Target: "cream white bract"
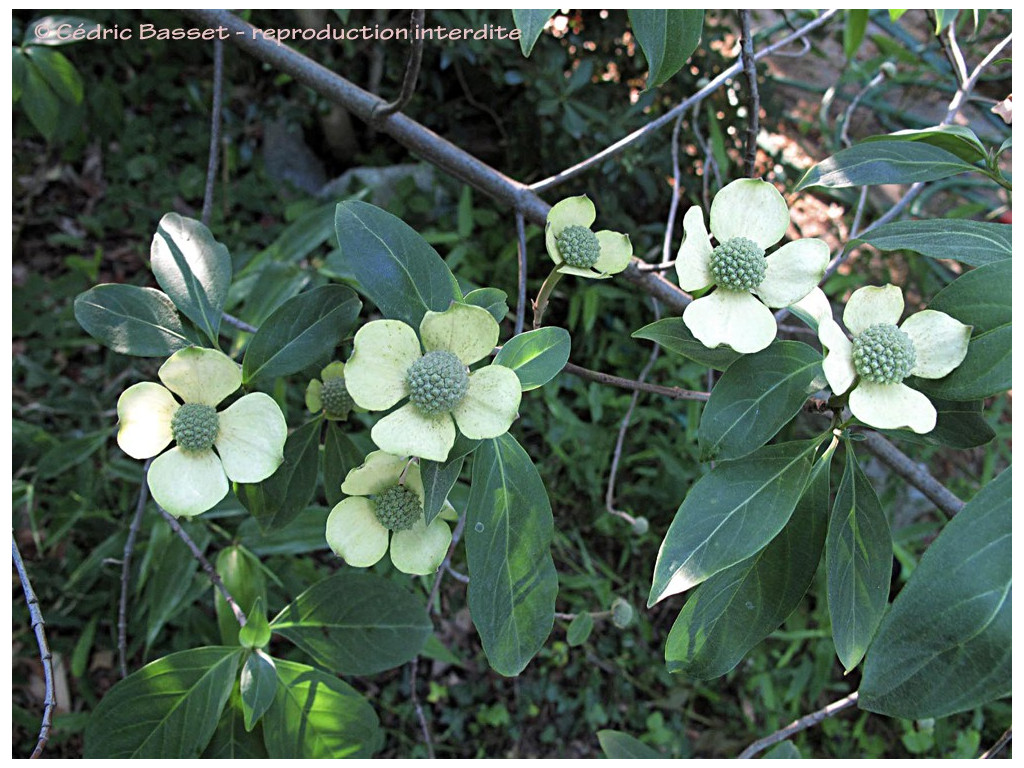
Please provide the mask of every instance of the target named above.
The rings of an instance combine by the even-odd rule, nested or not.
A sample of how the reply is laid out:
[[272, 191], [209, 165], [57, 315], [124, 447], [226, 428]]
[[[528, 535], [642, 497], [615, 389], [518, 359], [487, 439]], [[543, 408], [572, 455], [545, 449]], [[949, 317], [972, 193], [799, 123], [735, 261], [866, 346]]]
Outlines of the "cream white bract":
[[601, 279], [624, 270], [632, 257], [633, 250], [628, 235], [605, 230], [594, 233], [590, 228], [596, 218], [596, 208], [586, 195], [565, 199], [555, 204], [548, 213], [545, 231], [545, 241], [547, 252], [556, 265], [559, 272], [587, 278]]
[[378, 562], [390, 548], [391, 559], [396, 568], [407, 574], [424, 575], [434, 573], [443, 561], [453, 537], [448, 524], [439, 516], [426, 526], [423, 508], [424, 492], [419, 467], [407, 458], [391, 455], [383, 451], [375, 451], [367, 456], [363, 465], [350, 471], [342, 485], [342, 491], [350, 495], [332, 509], [326, 524], [326, 539], [332, 550], [353, 567], [368, 567]]
[[753, 353], [766, 348], [775, 338], [777, 327], [771, 308], [786, 307], [802, 299], [821, 281], [829, 259], [829, 247], [820, 239], [808, 238], [787, 243], [766, 257], [764, 252], [782, 239], [790, 223], [789, 209], [783, 197], [773, 185], [757, 179], [739, 179], [722, 188], [712, 202], [710, 214], [711, 233], [719, 245], [713, 246], [700, 209], [695, 206], [688, 210], [683, 220], [684, 240], [677, 255], [676, 268], [680, 287], [689, 292], [716, 286], [715, 291], [690, 303], [683, 312], [684, 322], [697, 339], [710, 349], [725, 344], [742, 353]]
[[394, 455], [413, 456], [438, 461], [445, 461], [456, 437], [455, 424], [470, 439], [490, 439], [505, 433], [517, 416], [522, 392], [518, 376], [510, 369], [493, 364], [469, 373], [468, 366], [487, 357], [498, 341], [499, 325], [486, 309], [454, 302], [446, 312], [427, 311], [420, 324], [420, 340], [410, 326], [398, 320], [375, 320], [360, 328], [354, 339], [354, 351], [345, 368], [345, 382], [355, 404], [370, 411], [387, 410], [408, 397], [410, 402], [375, 423], [370, 435], [379, 448]]
[[[174, 516], [194, 516], [211, 509], [228, 493], [228, 482], [256, 483], [272, 475], [283, 461], [283, 449], [287, 434], [286, 421], [274, 400], [264, 393], [247, 394], [219, 413], [215, 407], [241, 386], [241, 368], [222, 352], [192, 346], [174, 353], [157, 372], [164, 386], [149, 381], [131, 386], [120, 396], [117, 407], [119, 422], [118, 445], [136, 460], [155, 457], [146, 476], [154, 500]], [[177, 446], [162, 453], [173, 440]]]
[[827, 351], [823, 366], [825, 376], [836, 395], [850, 391], [849, 406], [854, 416], [867, 425], [882, 429], [908, 428], [918, 433], [926, 433], [934, 429], [937, 417], [935, 408], [926, 396], [901, 382], [909, 375], [932, 380], [946, 376], [962, 362], [966, 355], [972, 328], [941, 312], [923, 309], [897, 325], [905, 307], [902, 293], [895, 285], [860, 288], [851, 295], [843, 314], [843, 321], [852, 336], [852, 342], [833, 319], [825, 297], [818, 292], [801, 303], [817, 318], [819, 339]]

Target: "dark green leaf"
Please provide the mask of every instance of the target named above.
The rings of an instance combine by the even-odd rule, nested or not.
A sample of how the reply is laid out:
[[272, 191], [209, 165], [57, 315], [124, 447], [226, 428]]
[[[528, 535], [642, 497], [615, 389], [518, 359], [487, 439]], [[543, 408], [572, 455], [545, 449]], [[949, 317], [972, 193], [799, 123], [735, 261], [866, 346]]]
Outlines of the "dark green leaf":
[[931, 396], [931, 400], [937, 412], [937, 426], [930, 432], [919, 436], [906, 430], [894, 431], [886, 431], [891, 437], [905, 441], [923, 444], [938, 444], [960, 449], [974, 448], [989, 443], [995, 436], [995, 432], [984, 417], [982, 401], [949, 401]]
[[319, 664], [336, 673], [346, 675], [370, 675], [402, 665], [417, 655], [433, 629], [421, 599], [397, 584], [371, 573], [341, 572], [312, 586], [281, 611], [270, 625], [274, 633], [282, 635], [304, 650]]
[[[146, 611], [146, 623], [145, 646], [149, 649], [169, 620], [186, 607], [187, 603], [185, 599], [191, 592], [193, 579], [198, 570], [198, 562], [187, 545], [164, 524], [153, 528], [149, 544], [156, 556], [153, 560], [155, 568], [146, 581], [141, 603]], [[182, 526], [200, 552], [204, 552], [211, 539], [208, 528], [200, 521], [182, 521]]]
[[869, 137], [861, 141], [865, 142], [886, 141], [907, 141], [922, 142], [945, 150], [969, 163], [986, 161], [988, 151], [975, 134], [967, 126], [941, 125], [930, 128], [901, 130], [893, 133]]
[[888, 523], [874, 490], [858, 464], [852, 445], [848, 441], [846, 449], [846, 466], [832, 510], [826, 542], [826, 559], [828, 602], [833, 638], [837, 654], [847, 673], [858, 665], [873, 637], [887, 605], [892, 567], [892, 542]]
[[898, 221], [870, 229], [850, 244], [866, 242], [883, 251], [898, 250], [910, 250], [931, 258], [953, 259], [972, 266], [979, 266], [1010, 258], [1012, 254], [1011, 225], [973, 221], [962, 219], [929, 219], [927, 220]]
[[488, 310], [498, 323], [503, 321], [508, 311], [507, 295], [504, 291], [494, 288], [479, 288], [467, 293], [463, 299], [463, 303], [481, 307]]
[[571, 340], [567, 330], [557, 327], [545, 327], [519, 334], [505, 343], [494, 359], [494, 363], [512, 369], [519, 377], [523, 391], [529, 391], [545, 384], [556, 376], [567, 363], [570, 354]]
[[672, 595], [688, 590], [715, 574], [757, 553], [783, 529], [802, 495], [810, 468], [815, 442], [794, 442], [768, 446], [740, 460], [720, 463], [692, 487], [675, 515], [659, 551], [648, 606]]
[[24, 88], [28, 64], [24, 51], [18, 47], [12, 47], [12, 91], [13, 103], [17, 103], [20, 99]]
[[627, 12], [633, 32], [648, 62], [648, 76], [645, 89], [648, 90], [664, 83], [680, 70], [688, 60], [700, 41], [704, 14], [704, 10], [658, 9], [632, 9]]
[[111, 436], [111, 430], [105, 428], [78, 438], [66, 439], [43, 454], [37, 467], [38, 476], [40, 480], [48, 479], [62, 474], [73, 467], [85, 461], [108, 442]]
[[244, 521], [238, 528], [238, 540], [257, 556], [264, 557], [276, 555], [299, 555], [310, 556], [315, 552], [328, 550], [325, 534], [326, 521], [330, 510], [324, 507], [310, 506], [289, 525], [268, 534], [262, 534], [254, 519], [250, 518]]
[[103, 25], [82, 17], [59, 15], [49, 15], [35, 20], [26, 26], [22, 43], [23, 46], [61, 46], [85, 40], [88, 34], [96, 35]]
[[179, 310], [202, 330], [213, 344], [217, 345], [222, 310], [225, 304], [232, 275], [231, 258], [226, 247], [215, 240], [209, 229], [201, 222], [169, 212], [161, 220], [151, 246], [151, 267], [158, 283]]
[[271, 477], [259, 483], [237, 485], [238, 498], [255, 518], [264, 532], [287, 525], [309, 505], [315, 492], [318, 478], [318, 462], [322, 419], [317, 418], [295, 430], [288, 436], [284, 448], [284, 461]]
[[274, 659], [279, 683], [273, 704], [263, 717], [264, 739], [269, 757], [273, 759], [313, 758], [318, 759], [369, 758], [382, 747], [384, 738], [376, 713], [363, 696], [333, 675], [326, 674], [312, 667], [281, 659]]
[[[224, 548], [218, 555], [216, 562], [216, 570], [229, 593], [244, 613], [249, 614], [257, 603], [266, 604], [266, 579], [258, 559], [243, 546], [235, 544]], [[234, 645], [239, 643], [239, 624], [233, 612], [221, 595], [219, 590], [214, 590], [215, 609], [222, 640], [227, 645]]]
[[843, 31], [843, 39], [844, 53], [847, 59], [853, 59], [863, 40], [868, 20], [868, 11], [864, 9], [845, 10], [845, 21]]
[[210, 740], [234, 684], [241, 652], [239, 648], [205, 647], [175, 653], [148, 664], [118, 683], [105, 694], [93, 711], [85, 731], [84, 758], [91, 759], [150, 758], [196, 758]]
[[357, 289], [375, 304], [385, 317], [402, 320], [416, 329], [427, 310], [442, 312], [462, 297], [457, 282], [445, 263], [431, 246], [417, 233], [400, 219], [375, 206], [359, 201], [346, 201], [336, 207], [335, 226], [340, 248], [328, 258], [328, 267], [342, 274], [352, 275], [357, 283]]
[[251, 609], [246, 611], [247, 623], [238, 630], [238, 638], [239, 644], [246, 648], [253, 649], [265, 648], [269, 644], [271, 637], [271, 633], [262, 599], [258, 597]]
[[821, 372], [822, 354], [806, 344], [792, 341], [777, 341], [758, 353], [744, 356], [731, 365], [716, 384], [702, 415], [698, 433], [702, 461], [740, 458], [761, 447], [798, 413], [806, 402], [813, 381]]
[[48, 142], [52, 140], [57, 130], [61, 107], [61, 102], [40, 71], [26, 55], [22, 60], [23, 64], [23, 80], [21, 96], [19, 102], [33, 125]]
[[119, 284], [101, 284], [77, 296], [74, 303], [75, 318], [84, 330], [104, 345], [121, 354], [148, 357], [167, 357], [179, 350], [194, 345], [195, 341], [185, 329], [174, 305], [165, 294], [155, 289]]
[[634, 332], [631, 337], [654, 341], [669, 351], [680, 355], [717, 370], [724, 371], [741, 355], [725, 345], [710, 350], [696, 339], [686, 326], [681, 317], [660, 319]]
[[424, 489], [424, 513], [427, 526], [433, 521], [441, 510], [448, 495], [458, 478], [465, 460], [465, 456], [460, 456], [454, 459], [441, 462], [422, 460], [420, 466], [421, 476]]
[[205, 759], [267, 759], [267, 754], [263, 741], [261, 729], [257, 728], [250, 732], [245, 730], [239, 686], [236, 684], [209, 743], [202, 755]]
[[840, 151], [808, 170], [797, 186], [796, 191], [814, 186], [834, 188], [868, 185], [893, 184], [909, 184], [914, 182], [935, 180], [978, 169], [954, 155], [940, 148], [917, 142], [885, 141], [875, 141], [860, 144]]
[[1012, 262], [1008, 259], [976, 268], [965, 273], [936, 294], [927, 309], [941, 311], [966, 324], [973, 326], [973, 333], [977, 335], [1011, 323], [1012, 319]]
[[644, 744], [634, 737], [621, 731], [611, 730], [602, 730], [597, 732], [598, 739], [602, 750], [608, 759], [664, 759], [665, 756]]
[[587, 641], [594, 627], [594, 621], [592, 616], [588, 612], [584, 612], [577, 615], [571, 622], [567, 630], [566, 641], [570, 647], [576, 647], [581, 645]]
[[760, 552], [712, 576], [697, 588], [688, 599], [671, 630], [666, 643], [665, 655], [669, 671], [696, 679], [711, 679], [725, 674], [736, 666], [751, 649], [781, 625], [797, 606], [813, 580], [823, 549], [827, 527], [829, 498], [829, 457], [819, 461], [789, 521], [779, 534]]
[[333, 506], [339, 502], [344, 496], [341, 491], [341, 485], [345, 477], [350, 470], [362, 464], [365, 458], [363, 453], [345, 432], [335, 422], [328, 422], [324, 446], [323, 471], [323, 477], [326, 497], [329, 505]]
[[801, 759], [801, 754], [792, 741], [786, 740], [774, 746], [763, 755], [762, 759]]
[[914, 379], [913, 386], [928, 394], [944, 399], [961, 401], [974, 400], [1001, 394], [1012, 386], [1012, 325], [1004, 325], [975, 337], [969, 342], [967, 355], [962, 363], [946, 377], [936, 380]]
[[243, 379], [247, 384], [259, 379], [267, 380], [295, 373], [332, 355], [335, 348], [352, 328], [359, 314], [361, 302], [348, 287], [333, 284], [319, 287], [290, 299], [270, 315], [251, 340], [243, 360]]
[[925, 553], [885, 618], [867, 657], [858, 702], [861, 708], [895, 717], [919, 719], [946, 716], [978, 707], [992, 700], [1011, 695], [1011, 600], [1011, 472], [1009, 468], [986, 486], [949, 522]]
[[529, 57], [536, 42], [543, 30], [547, 22], [557, 10], [525, 9], [527, 10], [512, 10], [514, 22], [521, 34], [519, 41], [523, 55]]
[[273, 703], [278, 685], [275, 662], [261, 650], [257, 650], [249, 655], [243, 667], [240, 678], [240, 690], [245, 729], [251, 731]]
[[71, 673], [73, 677], [80, 678], [86, 673], [88, 664], [91, 657], [98, 621], [101, 615], [93, 614], [75, 644], [71, 659]]
[[954, 23], [960, 11], [959, 9], [935, 9], [935, 17], [936, 23], [935, 34], [938, 35], [948, 26]]
[[81, 104], [84, 93], [84, 88], [81, 77], [70, 61], [60, 52], [49, 48], [33, 47], [24, 48], [24, 52], [59, 99], [74, 104]]
[[505, 434], [497, 438], [482, 441], [474, 454], [471, 494], [468, 504], [465, 538], [470, 577], [468, 596], [470, 611], [491, 667], [502, 675], [511, 676], [519, 674], [541, 647], [552, 629], [558, 584], [550, 549], [553, 532], [553, 517], [544, 484], [528, 455], [512, 436]]

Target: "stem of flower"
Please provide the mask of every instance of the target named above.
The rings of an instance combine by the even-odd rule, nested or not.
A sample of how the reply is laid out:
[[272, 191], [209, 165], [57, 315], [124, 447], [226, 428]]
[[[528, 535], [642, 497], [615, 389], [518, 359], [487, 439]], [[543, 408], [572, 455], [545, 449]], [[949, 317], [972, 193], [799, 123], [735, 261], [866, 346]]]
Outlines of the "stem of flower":
[[545, 280], [533, 304], [534, 317], [533, 322], [533, 328], [536, 329], [542, 327], [542, 319], [553, 290], [563, 275], [556, 266], [551, 272]]

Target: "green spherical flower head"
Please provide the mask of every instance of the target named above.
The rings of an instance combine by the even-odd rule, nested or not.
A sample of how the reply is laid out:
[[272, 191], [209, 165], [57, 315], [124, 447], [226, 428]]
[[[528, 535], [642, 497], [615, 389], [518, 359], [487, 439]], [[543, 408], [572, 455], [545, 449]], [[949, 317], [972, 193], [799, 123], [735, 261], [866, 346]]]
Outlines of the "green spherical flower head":
[[752, 240], [742, 237], [734, 237], [714, 248], [709, 261], [709, 268], [717, 284], [722, 288], [735, 291], [746, 291], [758, 287], [765, 278], [767, 264], [764, 249]]
[[861, 378], [880, 384], [892, 384], [900, 382], [909, 375], [916, 362], [916, 354], [913, 342], [907, 334], [894, 325], [882, 323], [870, 326], [854, 338], [852, 344], [852, 353], [854, 368]]
[[214, 407], [208, 405], [196, 403], [187, 403], [179, 407], [172, 419], [171, 426], [172, 434], [177, 444], [183, 451], [194, 453], [206, 451], [212, 448], [217, 437], [219, 426], [219, 420], [218, 415]]
[[600, 244], [597, 237], [589, 228], [579, 225], [571, 225], [563, 229], [556, 239], [558, 250], [565, 263], [572, 267], [584, 269], [592, 267], [597, 261], [600, 255]]
[[352, 410], [354, 403], [347, 389], [343, 377], [330, 378], [323, 382], [321, 393], [321, 399], [325, 413], [330, 417], [343, 418]]
[[423, 513], [423, 507], [417, 495], [403, 485], [396, 485], [386, 489], [376, 496], [375, 503], [377, 520], [385, 527], [392, 531], [400, 531], [409, 529]]
[[410, 399], [425, 415], [434, 415], [450, 411], [460, 404], [467, 392], [469, 385], [469, 374], [466, 365], [453, 353], [441, 349], [426, 353], [409, 368], [406, 378], [410, 391]]

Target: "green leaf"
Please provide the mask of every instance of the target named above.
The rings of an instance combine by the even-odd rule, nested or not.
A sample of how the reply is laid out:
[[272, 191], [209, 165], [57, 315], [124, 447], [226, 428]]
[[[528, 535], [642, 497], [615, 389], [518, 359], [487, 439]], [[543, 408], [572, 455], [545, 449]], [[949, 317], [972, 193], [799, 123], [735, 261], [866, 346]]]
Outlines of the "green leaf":
[[816, 444], [811, 442], [794, 442], [765, 447], [741, 460], [720, 463], [693, 486], [677, 511], [659, 551], [648, 603], [649, 607], [667, 597], [687, 590], [719, 572], [757, 553], [783, 529], [800, 498], [811, 466], [811, 456]]
[[336, 207], [335, 226], [340, 248], [328, 257], [327, 264], [332, 270], [353, 277], [358, 291], [373, 302], [385, 317], [402, 320], [416, 329], [427, 310], [443, 312], [454, 301], [461, 300], [462, 295], [454, 276], [434, 249], [417, 233], [400, 219], [375, 206], [359, 201], [346, 201]]
[[973, 326], [973, 334], [979, 334], [1012, 323], [1012, 263], [1009, 259], [979, 267], [965, 273], [936, 294], [927, 308], [946, 313], [963, 323]]
[[262, 598], [258, 597], [250, 610], [246, 612], [247, 622], [238, 631], [239, 644], [248, 649], [257, 649], [264, 648], [270, 643], [271, 633], [263, 604]]
[[168, 213], [162, 217], [151, 245], [151, 267], [158, 283], [179, 310], [202, 330], [213, 344], [217, 345], [222, 310], [225, 304], [232, 275], [231, 258], [226, 247], [215, 240], [209, 229], [200, 222], [174, 213]]
[[65, 439], [42, 455], [37, 466], [38, 479], [43, 480], [52, 478], [62, 474], [85, 461], [106, 444], [111, 436], [111, 431], [108, 427], [80, 437], [71, 439]]
[[822, 354], [806, 344], [792, 341], [777, 341], [760, 352], [744, 356], [731, 365], [716, 384], [702, 415], [699, 427], [700, 460], [733, 459], [747, 455], [766, 443], [801, 410], [807, 399], [812, 383], [821, 373]]
[[954, 23], [960, 11], [959, 9], [934, 9], [936, 22], [935, 35], [940, 34], [945, 28]]
[[[165, 525], [153, 526], [149, 546], [154, 554], [154, 569], [146, 581], [141, 603], [146, 611], [145, 649], [150, 648], [168, 621], [185, 608], [189, 602], [185, 599], [192, 593], [193, 580], [198, 570], [198, 562], [187, 545]], [[200, 552], [205, 552], [211, 537], [208, 529], [203, 522], [182, 521], [182, 527], [189, 535]]]
[[889, 9], [889, 15], [891, 20], [894, 21], [898, 20], [908, 9]]
[[432, 631], [432, 625], [421, 599], [399, 585], [371, 573], [341, 572], [313, 585], [286, 607], [271, 623], [272, 631], [290, 640], [311, 656], [315, 662], [336, 673], [346, 675], [370, 675], [402, 665], [416, 656]]
[[539, 387], [547, 383], [559, 373], [568, 361], [571, 345], [570, 335], [565, 329], [557, 327], [545, 327], [519, 334], [505, 343], [494, 359], [494, 363], [513, 370], [519, 378], [523, 391], [528, 391]]
[[88, 34], [96, 35], [102, 29], [102, 25], [89, 19], [81, 17], [60, 15], [51, 15], [36, 19], [26, 26], [22, 43], [23, 47], [34, 46], [61, 46], [85, 40]]
[[471, 491], [468, 505], [465, 538], [470, 580], [468, 590], [469, 608], [491, 667], [504, 676], [518, 675], [542, 646], [552, 629], [558, 584], [550, 549], [553, 532], [553, 517], [544, 484], [528, 455], [512, 436], [507, 433], [497, 438], [482, 441], [474, 454]]
[[519, 41], [523, 55], [529, 57], [536, 42], [543, 30], [547, 22], [558, 9], [547, 10], [535, 9], [517, 10], [513, 9], [512, 13], [515, 24], [521, 34]]
[[628, 13], [631, 27], [648, 63], [649, 70], [645, 90], [661, 85], [679, 71], [690, 57], [700, 41], [704, 14], [704, 10], [656, 9], [630, 9]]
[[98, 341], [119, 354], [147, 357], [168, 357], [175, 352], [195, 344], [195, 340], [184, 327], [174, 305], [165, 294], [155, 289], [119, 284], [101, 284], [77, 296], [74, 303], [75, 318], [85, 331]]
[[973, 266], [979, 266], [1010, 258], [1012, 254], [1012, 225], [972, 221], [961, 219], [929, 219], [923, 220], [893, 222], [869, 230], [851, 244], [866, 242], [882, 251], [899, 250], [910, 250], [935, 259], [951, 259]]
[[318, 759], [369, 758], [382, 747], [384, 738], [376, 713], [363, 696], [333, 675], [328, 675], [310, 666], [275, 658], [278, 686], [273, 703], [263, 718], [264, 739], [269, 757], [275, 759], [314, 758]]
[[489, 311], [496, 321], [502, 322], [508, 312], [507, 293], [499, 289], [487, 287], [473, 290], [465, 295], [463, 303], [481, 307]]
[[12, 47], [12, 99], [15, 104], [20, 100], [25, 85], [26, 73], [28, 67], [27, 58], [23, 50], [18, 47]]
[[267, 380], [296, 373], [331, 356], [342, 339], [352, 328], [359, 314], [361, 302], [348, 287], [333, 284], [321, 286], [292, 298], [279, 307], [263, 324], [250, 342], [243, 359], [243, 381], [248, 384], [260, 379]]
[[323, 478], [326, 497], [329, 505], [334, 506], [345, 497], [341, 490], [341, 484], [349, 471], [363, 463], [365, 455], [337, 423], [328, 421], [327, 432], [324, 444], [323, 465]]
[[567, 630], [567, 642], [570, 647], [577, 647], [585, 643], [588, 639], [594, 627], [594, 621], [592, 616], [588, 612], [584, 612], [577, 615], [571, 622]]
[[911, 379], [912, 385], [926, 394], [944, 399], [958, 401], [975, 400], [1000, 394], [1012, 387], [1012, 325], [1004, 325], [970, 339], [966, 358], [954, 371], [944, 378], [936, 380]]
[[847, 59], [853, 59], [863, 40], [868, 20], [868, 11], [863, 9], [845, 10], [845, 21], [843, 31], [843, 38], [844, 54]]
[[922, 142], [943, 149], [969, 163], [984, 162], [987, 157], [987, 150], [972, 130], [965, 126], [949, 125], [941, 125], [923, 129], [909, 129], [865, 138], [861, 142], [894, 141]]
[[669, 351], [695, 361], [702, 365], [722, 371], [726, 370], [741, 354], [725, 346], [709, 349], [696, 339], [687, 327], [681, 317], [661, 319], [634, 332], [631, 337], [654, 341]]
[[52, 141], [58, 127], [58, 121], [61, 111], [61, 101], [51, 88], [40, 70], [26, 55], [23, 60], [24, 67], [22, 75], [23, 79], [20, 103], [32, 124], [48, 142]]
[[458, 479], [465, 460], [463, 455], [456, 458], [442, 462], [421, 460], [420, 467], [421, 476], [425, 494], [424, 501], [424, 510], [426, 525], [430, 524], [440, 512], [453, 486]]
[[261, 729], [257, 727], [251, 733], [245, 730], [239, 686], [236, 684], [210, 741], [202, 755], [206, 759], [267, 759], [267, 754], [263, 741]]
[[801, 755], [799, 751], [792, 741], [786, 740], [774, 746], [763, 755], [762, 759], [800, 759]]
[[[247, 616], [256, 604], [266, 604], [266, 579], [259, 560], [243, 546], [235, 544], [222, 549], [216, 560], [216, 570], [228, 592]], [[235, 645], [239, 643], [239, 625], [233, 612], [221, 595], [219, 590], [214, 590], [215, 610], [222, 640], [227, 645]]]
[[273, 703], [278, 684], [274, 660], [260, 650], [256, 650], [246, 658], [240, 677], [240, 690], [245, 730], [251, 731]]
[[196, 758], [210, 740], [233, 686], [241, 653], [240, 648], [204, 647], [172, 654], [149, 664], [119, 682], [107, 692], [93, 711], [84, 733], [85, 745], [83, 757], [90, 759], [150, 758]]
[[695, 679], [711, 679], [725, 674], [735, 667], [751, 649], [781, 625], [797, 606], [812, 582], [820, 560], [827, 528], [829, 497], [829, 456], [818, 461], [789, 521], [779, 534], [760, 552], [712, 576], [697, 588], [687, 600], [668, 636], [665, 652], [668, 670]]
[[646, 745], [634, 737], [621, 731], [607, 729], [596, 732], [602, 750], [608, 759], [664, 759], [665, 756]]
[[100, 616], [98, 613], [92, 615], [75, 644], [71, 659], [71, 673], [73, 677], [79, 678], [85, 675], [91, 656], [97, 627]]
[[840, 151], [808, 170], [797, 186], [796, 191], [815, 186], [834, 188], [869, 185], [892, 184], [908, 184], [921, 181], [931, 181], [978, 169], [945, 150], [924, 143], [893, 141], [889, 140], [863, 143]]
[[889, 526], [874, 490], [858, 464], [851, 442], [847, 442], [845, 471], [832, 509], [826, 543], [826, 559], [828, 606], [836, 652], [846, 671], [852, 670], [862, 659], [885, 611], [889, 594], [893, 551]]
[[60, 52], [52, 49], [32, 46], [24, 49], [25, 53], [58, 98], [72, 104], [81, 104], [84, 94], [84, 86], [80, 75], [71, 62]]
[[885, 618], [867, 656], [858, 704], [861, 708], [895, 717], [919, 719], [945, 716], [975, 708], [1011, 693], [1012, 620], [1011, 615], [1011, 472], [1009, 468], [987, 485], [950, 521], [926, 551]]
[[936, 426], [931, 432], [921, 435], [904, 430], [884, 432], [894, 438], [921, 444], [938, 444], [960, 449], [974, 448], [987, 444], [995, 437], [995, 433], [983, 415], [983, 404], [982, 400], [970, 401], [949, 401], [934, 397], [929, 397], [938, 414]]
[[271, 477], [259, 483], [237, 485], [238, 498], [253, 516], [263, 531], [284, 527], [306, 508], [312, 500], [317, 485], [320, 438], [322, 419], [316, 418], [295, 430], [287, 438], [284, 448], [284, 461]]

